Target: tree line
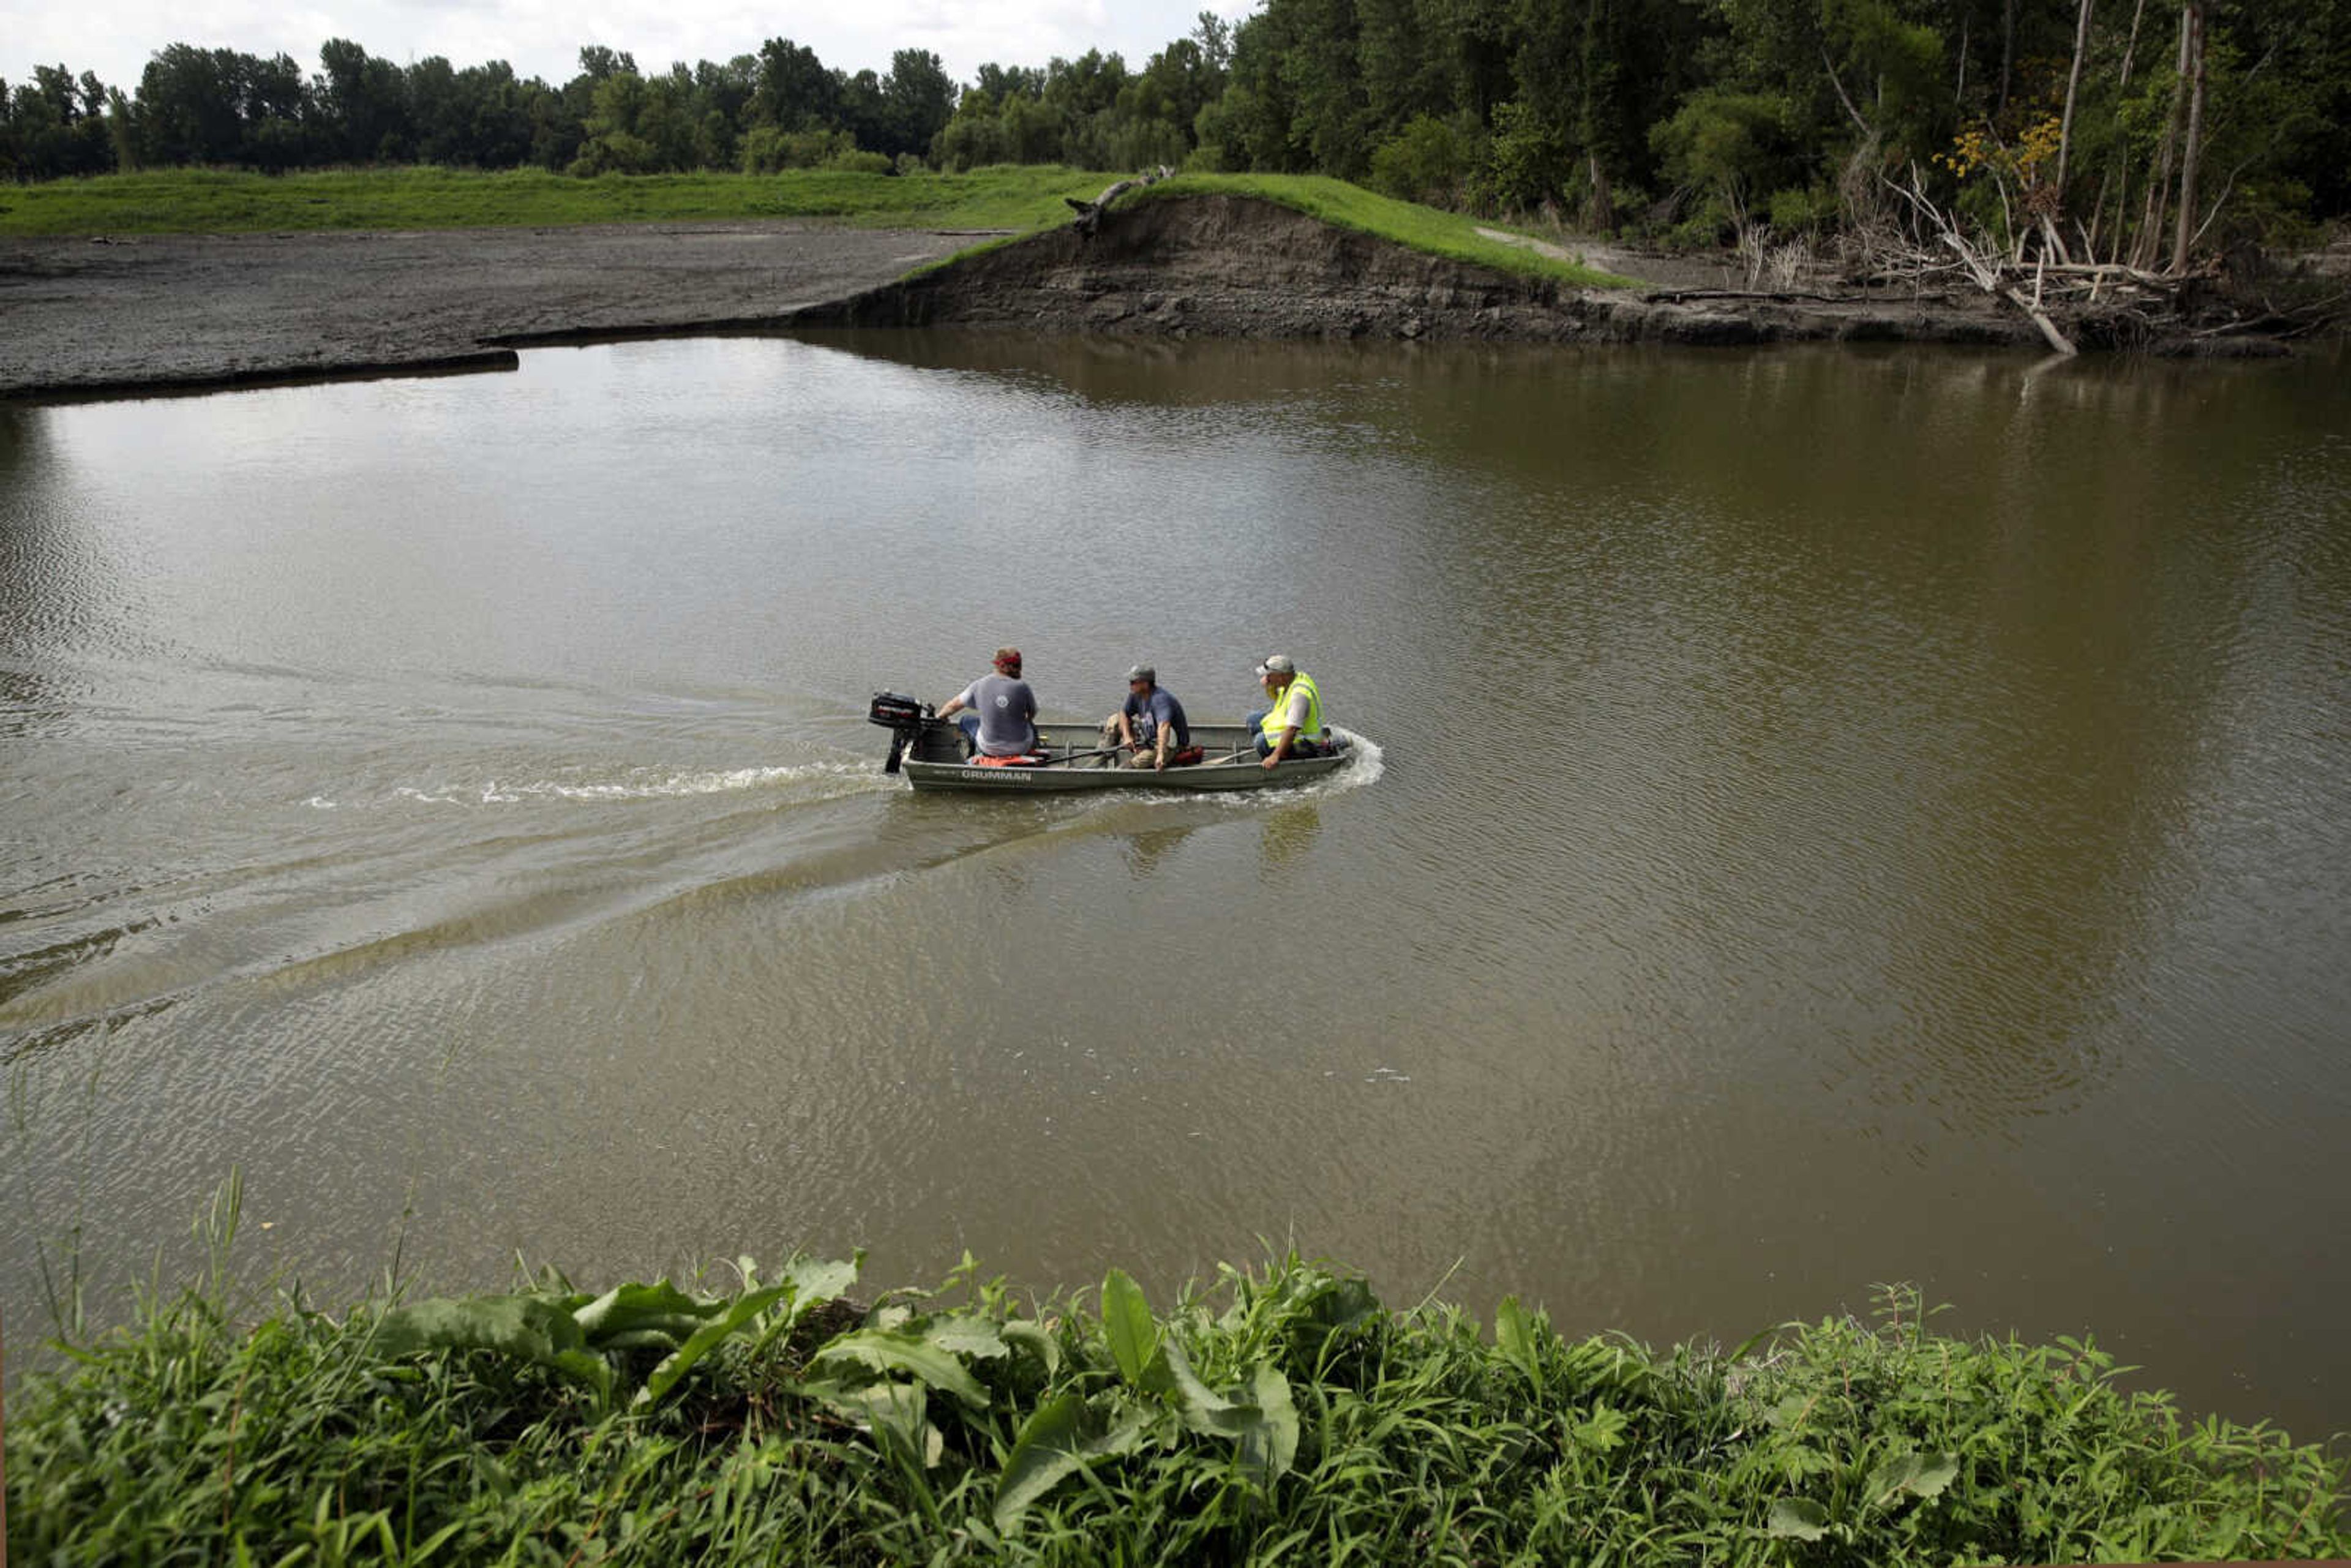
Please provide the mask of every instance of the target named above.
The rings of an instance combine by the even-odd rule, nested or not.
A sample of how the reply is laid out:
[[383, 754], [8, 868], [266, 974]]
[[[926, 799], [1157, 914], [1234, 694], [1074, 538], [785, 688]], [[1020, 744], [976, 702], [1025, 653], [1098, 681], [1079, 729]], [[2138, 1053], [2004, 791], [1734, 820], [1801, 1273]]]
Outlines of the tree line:
[[1326, 173], [1431, 204], [1496, 214], [1554, 214], [1579, 225], [1712, 242], [1762, 226], [1785, 235], [1852, 227], [1925, 199], [2009, 243], [2149, 260], [2169, 242], [2300, 235], [2351, 213], [2351, 0], [1270, 0], [1234, 26], [1209, 14], [1136, 69], [1100, 50], [1036, 67], [990, 64], [958, 84], [929, 51], [898, 50], [887, 73], [828, 68], [810, 48], [779, 37], [734, 59], [643, 72], [629, 53], [590, 46], [562, 86], [517, 77], [504, 61], [458, 68], [436, 56], [403, 67], [335, 38], [308, 74], [292, 58], [173, 44], [156, 52], [131, 93], [56, 66], [0, 91], [0, 173], [26, 180], [189, 163], [266, 169], [413, 162], [594, 173], [830, 165], [961, 170], [999, 162]]

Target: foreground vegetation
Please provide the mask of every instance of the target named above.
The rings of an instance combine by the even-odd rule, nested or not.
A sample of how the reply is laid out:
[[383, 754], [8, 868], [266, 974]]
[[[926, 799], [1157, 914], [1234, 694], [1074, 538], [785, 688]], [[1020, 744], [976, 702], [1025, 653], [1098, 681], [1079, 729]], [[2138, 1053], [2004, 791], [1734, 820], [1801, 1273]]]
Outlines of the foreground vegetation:
[[2166, 1396], [2124, 1391], [2113, 1358], [2088, 1343], [1962, 1342], [1930, 1333], [1913, 1291], [1885, 1290], [1876, 1321], [1794, 1325], [1728, 1354], [1687, 1346], [1659, 1354], [1615, 1335], [1575, 1341], [1507, 1299], [1489, 1337], [1453, 1307], [1383, 1308], [1362, 1281], [1290, 1255], [1183, 1291], [1163, 1314], [1117, 1270], [1097, 1291], [1026, 1310], [967, 1262], [936, 1292], [889, 1292], [870, 1311], [846, 1305], [856, 1265], [799, 1260], [772, 1275], [742, 1260], [737, 1291], [704, 1296], [656, 1282], [591, 1293], [550, 1273], [513, 1294], [320, 1312], [290, 1291], [246, 1328], [219, 1281], [146, 1304], [129, 1330], [68, 1347], [71, 1366], [12, 1401], [6, 1469], [10, 1550], [26, 1562], [946, 1562], [1904, 1563], [2351, 1555], [2342, 1464], [2266, 1428], [2185, 1420]]

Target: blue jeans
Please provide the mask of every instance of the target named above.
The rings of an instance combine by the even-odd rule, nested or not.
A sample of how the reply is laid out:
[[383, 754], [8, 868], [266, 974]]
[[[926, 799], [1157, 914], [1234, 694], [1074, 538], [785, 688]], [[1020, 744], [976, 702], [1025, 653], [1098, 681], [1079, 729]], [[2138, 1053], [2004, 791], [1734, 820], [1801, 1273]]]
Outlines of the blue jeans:
[[[1252, 732], [1255, 753], [1260, 757], [1270, 755], [1274, 742], [1262, 731], [1261, 725], [1271, 710], [1256, 710], [1245, 717], [1244, 724]], [[1321, 747], [1315, 743], [1301, 737], [1293, 741], [1290, 756], [1293, 758], [1304, 758], [1321, 755]]]

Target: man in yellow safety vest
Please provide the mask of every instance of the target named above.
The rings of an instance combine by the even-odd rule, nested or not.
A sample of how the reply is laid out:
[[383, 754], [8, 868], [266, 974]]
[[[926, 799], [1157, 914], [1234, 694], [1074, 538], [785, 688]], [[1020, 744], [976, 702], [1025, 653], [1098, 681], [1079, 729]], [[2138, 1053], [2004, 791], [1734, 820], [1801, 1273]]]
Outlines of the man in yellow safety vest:
[[1299, 671], [1288, 655], [1272, 654], [1257, 667], [1256, 673], [1269, 699], [1270, 707], [1249, 716], [1247, 721], [1255, 731], [1254, 745], [1269, 771], [1287, 758], [1322, 756], [1329, 742], [1320, 703], [1319, 691], [1311, 676]]

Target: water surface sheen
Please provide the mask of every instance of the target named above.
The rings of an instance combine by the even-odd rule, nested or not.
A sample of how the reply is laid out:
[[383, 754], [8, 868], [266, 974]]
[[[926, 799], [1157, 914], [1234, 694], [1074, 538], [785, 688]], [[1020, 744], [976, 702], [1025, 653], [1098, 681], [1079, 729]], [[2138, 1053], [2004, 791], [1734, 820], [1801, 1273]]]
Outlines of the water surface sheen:
[[[597, 1280], [745, 1252], [871, 1248], [870, 1281], [932, 1280], [967, 1249], [1028, 1285], [1086, 1284], [1116, 1261], [1157, 1288], [1271, 1240], [1368, 1267], [1388, 1300], [1540, 1298], [1569, 1330], [1724, 1337], [1866, 1302], [1872, 1281], [1916, 1279], [1969, 1330], [2096, 1333], [2194, 1405], [2319, 1436], [2351, 1426], [2351, 400], [2341, 361], [2188, 368], [1934, 352], [1692, 354], [1024, 343], [1006, 336], [696, 340], [526, 354], [518, 373], [0, 412], [0, 1030], [9, 1082], [0, 1293], [11, 1326], [39, 1318], [37, 1246], [79, 1226], [101, 1287], [183, 1255], [187, 1219], [234, 1163], [246, 1171], [253, 1258], [347, 1286], [403, 1252], [436, 1283], [497, 1286], [516, 1249]], [[918, 799], [883, 775], [864, 699], [883, 685], [941, 702], [1012, 640], [1050, 712], [1098, 717], [1144, 658], [1201, 718], [1240, 715], [1259, 654], [1292, 652], [1379, 758], [1351, 784], [1241, 800]]]

